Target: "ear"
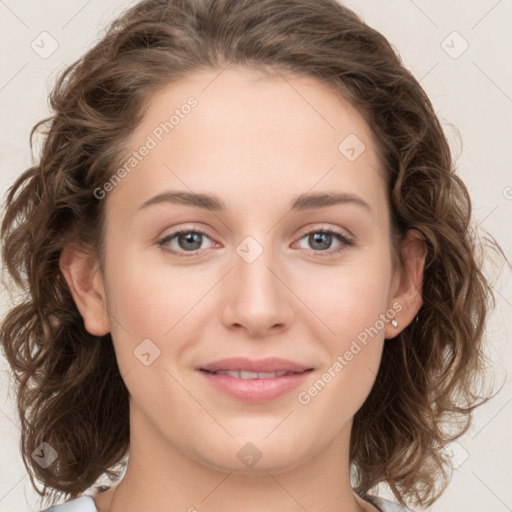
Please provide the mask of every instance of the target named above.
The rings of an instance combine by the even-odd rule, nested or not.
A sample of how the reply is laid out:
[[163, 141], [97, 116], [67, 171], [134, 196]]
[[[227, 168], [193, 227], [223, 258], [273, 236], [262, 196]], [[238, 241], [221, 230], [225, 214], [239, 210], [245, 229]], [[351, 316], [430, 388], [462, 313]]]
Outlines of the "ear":
[[398, 264], [393, 276], [391, 292], [392, 297], [391, 303], [395, 305], [394, 310], [397, 311], [395, 319], [398, 324], [396, 328], [389, 321], [386, 325], [385, 330], [385, 338], [390, 339], [395, 337], [406, 327], [412, 322], [421, 307], [423, 303], [422, 294], [423, 274], [427, 252], [423, 236], [417, 230], [409, 229], [402, 243], [401, 252], [401, 263]]
[[62, 251], [59, 262], [61, 271], [65, 278], [78, 309], [83, 319], [86, 330], [93, 335], [102, 336], [110, 332], [110, 321], [108, 313], [104, 283], [94, 255], [89, 251], [77, 244], [70, 244]]

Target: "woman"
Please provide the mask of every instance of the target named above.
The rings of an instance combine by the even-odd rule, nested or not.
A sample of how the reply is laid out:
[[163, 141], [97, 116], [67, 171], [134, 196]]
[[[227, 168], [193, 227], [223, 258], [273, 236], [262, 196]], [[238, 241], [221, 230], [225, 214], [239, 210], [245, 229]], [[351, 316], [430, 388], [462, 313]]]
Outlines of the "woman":
[[[3, 324], [2, 345], [18, 380], [18, 405], [22, 427], [22, 452], [28, 471], [44, 484], [42, 497], [70, 499], [54, 511], [249, 510], [395, 511], [434, 503], [446, 484], [449, 464], [443, 448], [468, 428], [473, 408], [485, 400], [474, 387], [483, 363], [481, 342], [492, 293], [477, 260], [467, 190], [455, 173], [448, 145], [428, 97], [383, 37], [334, 0], [146, 0], [131, 8], [112, 25], [103, 39], [60, 77], [51, 96], [52, 114], [40, 162], [26, 171], [10, 189], [2, 226], [4, 262], [14, 281], [29, 292], [28, 298], [9, 312]], [[116, 480], [120, 463], [126, 472], [118, 485], [90, 490], [104, 473]], [[381, 481], [391, 486], [396, 503], [371, 494]]]

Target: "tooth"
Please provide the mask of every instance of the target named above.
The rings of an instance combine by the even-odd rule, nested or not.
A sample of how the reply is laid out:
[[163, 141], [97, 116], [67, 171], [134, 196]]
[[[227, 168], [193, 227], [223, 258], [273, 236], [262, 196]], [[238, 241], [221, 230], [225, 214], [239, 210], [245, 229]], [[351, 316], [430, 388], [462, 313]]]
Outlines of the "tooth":
[[259, 378], [259, 376], [257, 372], [245, 371], [240, 371], [240, 378], [245, 379], [255, 379]]
[[215, 374], [220, 375], [225, 375], [230, 376], [234, 378], [239, 378], [247, 380], [254, 379], [264, 379], [280, 377], [286, 375], [293, 375], [293, 372], [282, 371], [272, 372], [257, 372], [247, 371], [225, 370], [212, 372]]

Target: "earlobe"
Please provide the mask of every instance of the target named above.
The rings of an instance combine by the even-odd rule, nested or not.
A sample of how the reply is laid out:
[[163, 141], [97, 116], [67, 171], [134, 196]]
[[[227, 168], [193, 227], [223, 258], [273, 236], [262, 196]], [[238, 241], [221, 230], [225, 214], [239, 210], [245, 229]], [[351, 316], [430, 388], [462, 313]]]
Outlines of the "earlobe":
[[60, 257], [59, 263], [61, 271], [65, 278], [76, 305], [83, 319], [86, 330], [93, 335], [102, 336], [110, 332], [110, 322], [107, 307], [105, 290], [103, 280], [94, 256], [91, 252], [76, 244], [71, 244], [64, 249]]
[[400, 307], [395, 317], [395, 322], [390, 322], [386, 325], [385, 332], [385, 338], [390, 339], [396, 337], [400, 332], [411, 323], [417, 314], [423, 303], [422, 293], [424, 270], [427, 252], [423, 236], [417, 230], [409, 229], [402, 244], [401, 259], [401, 266], [397, 269], [394, 277], [391, 303], [398, 303]]

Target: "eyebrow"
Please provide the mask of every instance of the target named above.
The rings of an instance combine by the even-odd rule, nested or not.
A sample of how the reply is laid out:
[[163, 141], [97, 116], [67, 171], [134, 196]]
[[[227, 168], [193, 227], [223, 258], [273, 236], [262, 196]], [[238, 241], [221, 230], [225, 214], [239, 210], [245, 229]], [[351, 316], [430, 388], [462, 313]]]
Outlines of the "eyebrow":
[[[152, 205], [164, 203], [179, 204], [205, 209], [217, 212], [226, 211], [226, 205], [221, 199], [214, 195], [201, 193], [194, 193], [183, 191], [166, 191], [155, 196], [145, 201], [137, 210], [144, 209]], [[324, 192], [318, 193], [302, 194], [292, 199], [290, 209], [297, 211], [327, 207], [340, 204], [352, 204], [360, 206], [371, 212], [371, 206], [361, 198], [353, 194], [341, 192]]]

